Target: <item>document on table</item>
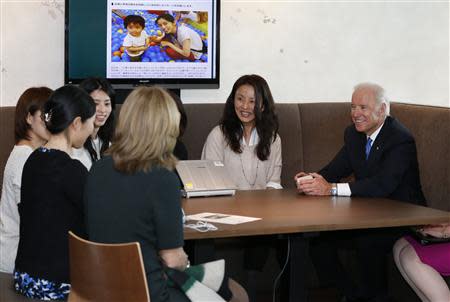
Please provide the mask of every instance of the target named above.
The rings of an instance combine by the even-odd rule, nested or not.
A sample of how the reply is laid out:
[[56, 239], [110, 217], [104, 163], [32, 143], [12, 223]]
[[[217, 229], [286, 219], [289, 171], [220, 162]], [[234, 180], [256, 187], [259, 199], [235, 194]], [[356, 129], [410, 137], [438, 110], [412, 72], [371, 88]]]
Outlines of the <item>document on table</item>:
[[187, 220], [199, 220], [214, 223], [229, 224], [233, 225], [250, 222], [262, 219], [260, 218], [234, 215], [228, 214], [212, 213], [204, 212], [206, 213], [201, 213], [187, 216]]

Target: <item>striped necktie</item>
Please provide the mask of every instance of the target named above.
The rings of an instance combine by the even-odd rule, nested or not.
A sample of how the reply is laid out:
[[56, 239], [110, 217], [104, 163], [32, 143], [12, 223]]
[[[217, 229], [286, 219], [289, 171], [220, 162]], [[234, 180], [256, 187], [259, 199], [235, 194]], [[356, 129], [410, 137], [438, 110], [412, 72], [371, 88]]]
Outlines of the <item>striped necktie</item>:
[[370, 152], [372, 144], [372, 140], [369, 136], [366, 143], [365, 150], [366, 160], [368, 159]]

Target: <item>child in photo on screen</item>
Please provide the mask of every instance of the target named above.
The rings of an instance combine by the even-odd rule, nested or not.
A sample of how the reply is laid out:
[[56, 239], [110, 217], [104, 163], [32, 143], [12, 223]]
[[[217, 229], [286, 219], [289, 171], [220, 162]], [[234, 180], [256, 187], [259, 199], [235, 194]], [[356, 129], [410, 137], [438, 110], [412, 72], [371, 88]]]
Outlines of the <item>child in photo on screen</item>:
[[124, 39], [123, 44], [125, 50], [129, 56], [131, 62], [142, 62], [142, 55], [149, 46], [150, 42], [150, 39], [145, 30], [145, 19], [138, 15], [128, 15], [124, 20], [124, 26], [128, 32]]

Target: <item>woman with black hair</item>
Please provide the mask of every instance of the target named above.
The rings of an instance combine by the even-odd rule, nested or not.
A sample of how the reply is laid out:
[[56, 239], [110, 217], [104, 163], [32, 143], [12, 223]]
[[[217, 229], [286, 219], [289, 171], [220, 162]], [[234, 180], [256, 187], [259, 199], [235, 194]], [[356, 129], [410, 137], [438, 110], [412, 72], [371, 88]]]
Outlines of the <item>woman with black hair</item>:
[[[269, 87], [265, 79], [257, 75], [244, 75], [235, 82], [226, 103], [220, 124], [213, 129], [207, 139], [202, 152], [202, 159], [221, 161], [233, 177], [236, 187], [241, 190], [251, 190], [271, 188], [276, 189], [281, 189], [280, 179], [282, 163], [281, 140], [278, 134], [278, 120], [275, 110], [274, 101]], [[267, 259], [270, 246], [275, 246], [280, 243], [276, 238], [272, 237], [257, 236], [245, 238], [247, 246], [244, 251], [244, 267], [248, 274], [247, 290], [251, 300], [255, 300], [256, 292], [256, 280], [257, 272], [262, 270]], [[279, 248], [277, 252], [282, 252]]]
[[72, 159], [69, 155], [73, 147], [80, 148], [94, 129], [95, 105], [88, 93], [74, 86], [63, 86], [52, 93], [43, 108], [45, 126], [50, 133], [50, 137], [45, 145], [36, 149], [28, 158], [24, 166], [22, 176], [21, 201], [19, 205], [20, 223], [20, 235], [14, 272], [14, 284], [16, 291], [28, 297], [45, 300], [66, 299], [70, 289], [69, 272], [68, 230], [85, 237], [85, 232], [83, 208], [83, 193], [88, 171], [78, 160]]
[[87, 139], [82, 148], [73, 150], [72, 157], [81, 161], [86, 167], [89, 170], [94, 162], [101, 158], [110, 145], [114, 130], [115, 91], [107, 80], [103, 78], [92, 77], [86, 79], [80, 84], [80, 88], [87, 92], [93, 98], [96, 105], [96, 117], [94, 123], [94, 131]]
[[263, 78], [257, 75], [244, 75], [236, 81], [226, 102], [222, 118], [219, 125], [212, 130], [207, 139], [202, 152], [202, 159], [222, 161], [233, 178], [238, 189], [245, 190], [273, 188], [277, 189], [281, 188], [280, 179], [282, 162], [281, 149], [281, 140], [278, 134], [278, 119], [276, 115], [274, 101], [269, 86]]

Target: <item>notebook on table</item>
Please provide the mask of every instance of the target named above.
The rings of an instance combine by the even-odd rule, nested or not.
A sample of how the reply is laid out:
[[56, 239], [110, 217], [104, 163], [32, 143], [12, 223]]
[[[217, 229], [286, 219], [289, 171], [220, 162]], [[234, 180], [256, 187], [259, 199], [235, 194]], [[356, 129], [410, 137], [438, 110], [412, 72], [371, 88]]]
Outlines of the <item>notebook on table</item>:
[[221, 161], [203, 160], [187, 160], [185, 161], [179, 161], [177, 164], [176, 169], [181, 179], [183, 186], [182, 195], [188, 198], [204, 196], [227, 195], [234, 195], [236, 188], [228, 172]]

